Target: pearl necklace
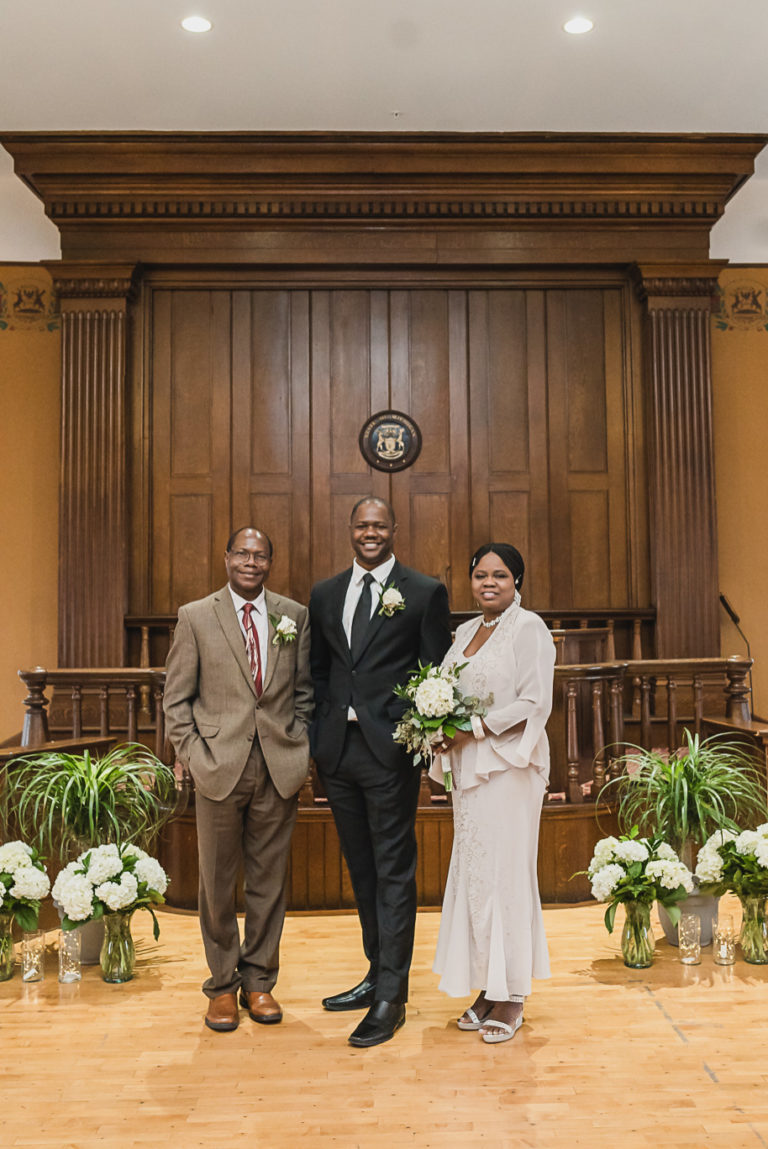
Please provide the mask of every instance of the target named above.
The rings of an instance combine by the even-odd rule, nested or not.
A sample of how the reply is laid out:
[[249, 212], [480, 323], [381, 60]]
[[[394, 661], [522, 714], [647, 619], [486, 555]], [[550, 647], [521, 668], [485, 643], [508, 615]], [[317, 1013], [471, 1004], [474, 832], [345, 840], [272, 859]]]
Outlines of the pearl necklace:
[[501, 619], [502, 615], [500, 614], [494, 619], [488, 622], [481, 620], [481, 624], [483, 628], [489, 629], [493, 628], [498, 624]]

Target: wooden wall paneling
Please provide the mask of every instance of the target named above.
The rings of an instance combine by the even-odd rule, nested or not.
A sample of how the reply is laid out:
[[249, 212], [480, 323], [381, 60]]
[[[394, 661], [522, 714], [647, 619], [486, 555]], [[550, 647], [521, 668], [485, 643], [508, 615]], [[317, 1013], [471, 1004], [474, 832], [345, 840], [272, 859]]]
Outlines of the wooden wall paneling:
[[232, 528], [249, 523], [262, 527], [273, 541], [274, 559], [269, 585], [274, 590], [307, 602], [310, 587], [309, 504], [309, 300], [307, 292], [257, 291], [233, 293], [232, 351], [233, 375], [231, 476], [232, 494]]
[[59, 665], [121, 666], [125, 647], [123, 620], [128, 604], [128, 584], [126, 486], [126, 424], [127, 408], [126, 375], [127, 307], [133, 288], [133, 267], [91, 264], [53, 266], [52, 272], [62, 316], [62, 373], [59, 570]]
[[156, 356], [152, 368], [153, 426], [152, 488], [153, 492], [153, 532], [152, 613], [173, 613], [181, 603], [204, 596], [225, 581], [223, 558], [231, 521], [230, 480], [231, 429], [231, 300], [228, 292], [174, 291], [166, 301], [158, 291], [154, 319]]
[[[312, 565], [313, 581], [345, 568], [352, 560], [348, 528], [350, 511], [357, 499], [368, 494], [390, 499], [389, 477], [368, 467], [359, 450], [358, 438], [361, 427], [372, 412], [372, 386], [378, 403], [383, 402], [387, 369], [382, 359], [386, 346], [387, 315], [381, 293], [355, 291], [312, 292], [311, 356], [312, 432]], [[372, 346], [376, 352], [375, 367], [372, 371]]]
[[490, 540], [513, 542], [526, 560], [526, 603], [535, 605], [549, 585], [548, 506], [546, 380], [542, 293], [496, 290], [470, 293], [469, 319], [472, 458], [472, 549]]
[[650, 470], [658, 656], [694, 657], [715, 655], [719, 648], [717, 551], [711, 392], [709, 315], [717, 281], [709, 264], [685, 269], [650, 267], [640, 268], [639, 291], [647, 306], [647, 383], [649, 404]]
[[[398, 540], [399, 553], [410, 565], [445, 582], [451, 591], [451, 566], [455, 501], [466, 493], [456, 491], [451, 469], [452, 449], [452, 409], [456, 386], [452, 386], [451, 369], [457, 362], [451, 351], [452, 325], [457, 323], [456, 308], [452, 313], [450, 293], [443, 291], [413, 290], [403, 300], [403, 293], [395, 293], [392, 311], [391, 342], [393, 357], [391, 401], [393, 407], [412, 416], [423, 431], [422, 452], [413, 467], [391, 476], [392, 495], [400, 522]], [[459, 315], [457, 333], [461, 342], [463, 323]]]
[[610, 599], [600, 605], [622, 606], [637, 604], [633, 594], [630, 558], [630, 540], [633, 527], [640, 533], [634, 544], [638, 547], [647, 536], [647, 524], [630, 519], [628, 475], [633, 455], [638, 446], [635, 441], [634, 410], [626, 380], [624, 346], [627, 337], [621, 290], [605, 290], [603, 294], [606, 427], [606, 457], [608, 505], [607, 509], [609, 546], [608, 563]]

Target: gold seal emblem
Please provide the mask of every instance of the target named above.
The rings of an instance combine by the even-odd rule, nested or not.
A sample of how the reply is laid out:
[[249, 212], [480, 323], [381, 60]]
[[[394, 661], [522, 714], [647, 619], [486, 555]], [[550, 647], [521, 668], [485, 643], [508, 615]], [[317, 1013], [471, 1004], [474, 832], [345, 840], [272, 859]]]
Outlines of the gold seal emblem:
[[360, 432], [359, 443], [362, 454], [368, 464], [378, 470], [392, 472], [407, 468], [415, 461], [421, 451], [421, 433], [416, 423], [408, 416], [400, 412], [391, 410], [377, 413], [369, 418]]

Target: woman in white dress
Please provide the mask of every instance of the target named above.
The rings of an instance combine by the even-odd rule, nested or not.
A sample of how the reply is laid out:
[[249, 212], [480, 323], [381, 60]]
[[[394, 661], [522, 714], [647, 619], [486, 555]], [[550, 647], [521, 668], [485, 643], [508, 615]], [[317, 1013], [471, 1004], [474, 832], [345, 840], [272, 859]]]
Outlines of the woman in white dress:
[[433, 969], [441, 975], [440, 989], [455, 998], [481, 991], [457, 1023], [460, 1029], [477, 1030], [487, 1043], [510, 1040], [523, 1021], [523, 1004], [531, 989], [531, 978], [549, 977], [549, 962], [537, 881], [537, 855], [540, 815], [549, 773], [549, 750], [545, 727], [551, 709], [555, 646], [541, 617], [520, 607], [520, 591], [525, 567], [519, 552], [507, 543], [481, 546], [469, 565], [472, 590], [483, 616], [460, 625], [443, 665], [462, 665], [458, 686], [464, 695], [492, 698], [484, 718], [474, 717], [472, 732], [458, 732], [434, 758], [430, 774], [439, 783], [448, 769], [453, 777], [454, 842]]

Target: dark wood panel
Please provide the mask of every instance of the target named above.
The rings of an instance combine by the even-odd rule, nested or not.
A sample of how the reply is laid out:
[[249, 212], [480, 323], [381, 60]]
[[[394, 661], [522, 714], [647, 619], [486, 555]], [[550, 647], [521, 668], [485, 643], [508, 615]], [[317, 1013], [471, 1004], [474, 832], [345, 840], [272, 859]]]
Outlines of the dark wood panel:
[[589, 607], [597, 607], [611, 600], [610, 535], [607, 492], [598, 490], [571, 492], [569, 503], [572, 547], [570, 561], [572, 596], [571, 601]]

